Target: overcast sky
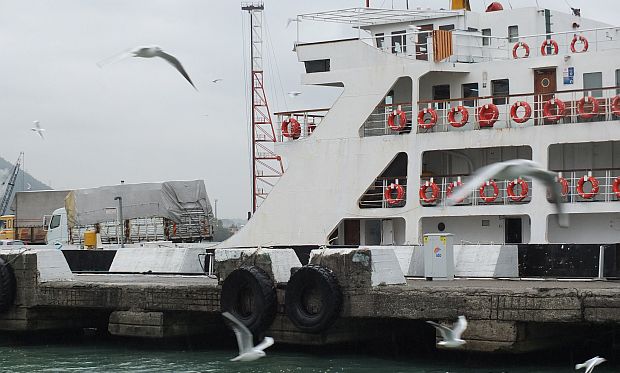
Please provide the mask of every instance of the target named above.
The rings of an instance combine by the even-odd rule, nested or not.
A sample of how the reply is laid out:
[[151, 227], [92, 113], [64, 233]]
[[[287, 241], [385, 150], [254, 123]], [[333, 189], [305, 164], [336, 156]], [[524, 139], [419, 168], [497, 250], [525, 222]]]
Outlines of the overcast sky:
[[[25, 168], [32, 175], [56, 189], [71, 189], [116, 184], [121, 180], [131, 183], [204, 178], [211, 200], [218, 199], [218, 216], [231, 218], [244, 217], [250, 208], [250, 180], [244, 79], [243, 44], [243, 22], [248, 16], [240, 10], [240, 2], [232, 0], [14, 0], [0, 0], [0, 46], [3, 56], [0, 60], [0, 156], [13, 162], [21, 151], [25, 151]], [[265, 13], [272, 47], [263, 54], [278, 61], [265, 71], [271, 111], [329, 106], [340, 92], [335, 88], [300, 87], [299, 82], [303, 68], [292, 51], [296, 25], [286, 28], [287, 19], [301, 13], [329, 10], [363, 5], [364, 0], [266, 0]], [[146, 45], [158, 45], [179, 58], [199, 90], [195, 90], [164, 60], [131, 58], [99, 69], [97, 62], [125, 49]], [[617, 0], [598, 1], [568, 0], [571, 5], [582, 9], [582, 16], [616, 24], [620, 12]], [[304, 24], [304, 38], [327, 39], [341, 36], [345, 29]], [[448, 7], [449, 0], [409, 0], [410, 7]], [[371, 0], [372, 7], [405, 7], [405, 0]], [[565, 0], [538, 0], [539, 6], [567, 11]], [[30, 130], [35, 119], [47, 130], [45, 142]], [[536, 0], [512, 0], [512, 6], [536, 6]], [[489, 1], [472, 0], [473, 9], [481, 11]], [[295, 90], [302, 91], [294, 100], [283, 93]], [[210, 83], [215, 78], [223, 78], [219, 84]]]

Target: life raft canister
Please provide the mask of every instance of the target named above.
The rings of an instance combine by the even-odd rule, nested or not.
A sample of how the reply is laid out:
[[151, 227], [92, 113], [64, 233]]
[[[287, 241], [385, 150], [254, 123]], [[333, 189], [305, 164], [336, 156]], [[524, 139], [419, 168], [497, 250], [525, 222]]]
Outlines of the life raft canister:
[[[599, 191], [599, 181], [595, 177], [591, 176], [585, 176], [580, 178], [577, 186], [577, 191], [580, 196], [585, 199], [592, 199]], [[584, 192], [584, 185], [586, 182], [590, 183], [592, 187], [590, 192]]]
[[[575, 35], [572, 40], [570, 45], [570, 49], [572, 53], [582, 53], [587, 51], [589, 46], [588, 40], [582, 35], [576, 36], [578, 35]], [[581, 50], [577, 50], [576, 47], [576, 43], [581, 41], [582, 45], [582, 46]]]
[[[552, 122], [556, 122], [562, 118], [563, 118], [565, 110], [565, 106], [564, 102], [558, 99], [554, 98], [546, 101], [543, 106], [543, 115], [544, 119]], [[552, 109], [556, 107], [556, 114], [552, 114]]]
[[[405, 194], [405, 190], [403, 186], [399, 184], [392, 183], [384, 190], [384, 198], [388, 204], [388, 205], [392, 206], [401, 203], [404, 199]], [[392, 191], [396, 191], [396, 195], [394, 198]]]
[[[448, 120], [451, 126], [457, 128], [463, 127], [468, 121], [469, 117], [469, 113], [467, 109], [463, 106], [459, 105], [459, 106], [451, 108], [448, 113]], [[461, 120], [457, 121], [455, 117], [457, 113], [461, 113]]]
[[[420, 128], [427, 129], [434, 127], [437, 122], [438, 116], [436, 110], [435, 110], [431, 108], [426, 108], [424, 109], [419, 111], [417, 119], [418, 119], [418, 125]], [[430, 115], [429, 121], [427, 122], [426, 114]]]
[[[546, 39], [542, 44], [540, 49], [541, 55], [545, 56], [550, 55], [557, 55], [559, 51], [559, 47], [557, 42], [555, 40], [551, 39]], [[552, 46], [552, 50], [551, 53], [547, 53], [547, 47], [548, 45]]]
[[[511, 107], [510, 115], [512, 120], [516, 123], [522, 124], [523, 123], [527, 121], [531, 118], [532, 111], [531, 107], [527, 102], [523, 101], [516, 101]], [[518, 110], [522, 106], [525, 110], [523, 117], [519, 117]]]
[[[499, 194], [499, 190], [498, 186], [496, 182], [492, 180], [490, 180], [484, 183], [483, 183], [479, 189], [479, 195], [482, 200], [486, 203], [494, 202], [497, 198]], [[489, 196], [486, 195], [485, 192], [487, 186], [491, 186], [493, 190], [493, 194]]]
[[[515, 43], [512, 50], [512, 54], [514, 59], [524, 58], [528, 58], [530, 53], [530, 48], [528, 44], [524, 42], [518, 41], [520, 42]], [[519, 57], [518, 52], [518, 51], [521, 47], [525, 50], [525, 54], [521, 57]]]
[[481, 127], [492, 127], [497, 120], [499, 116], [499, 111], [496, 105], [489, 103], [491, 104], [486, 104], [478, 108], [478, 120]]
[[[600, 105], [597, 99], [591, 96], [587, 96], [580, 99], [577, 104], [577, 112], [579, 117], [583, 119], [589, 119], [595, 117], [599, 112]], [[591, 111], [586, 111], [586, 103], [591, 104]]]
[[[528, 195], [529, 188], [527, 182], [519, 177], [518, 179], [510, 181], [507, 186], [507, 192], [508, 196], [512, 201], [519, 202], [525, 199]], [[518, 184], [520, 187], [520, 193], [518, 194], [515, 193], [515, 188]]]
[[[436, 183], [432, 181], [428, 182], [426, 182], [422, 185], [421, 186], [419, 190], [419, 196], [421, 200], [428, 204], [436, 202], [439, 196], [440, 189]], [[427, 192], [430, 187], [431, 189], [431, 195], [427, 197]]]
[[[406, 113], [403, 111], [399, 109], [396, 110], [391, 112], [388, 116], [388, 126], [394, 131], [401, 131], [405, 128], [407, 119]], [[398, 116], [398, 124], [396, 120], [396, 119]]]
[[283, 121], [281, 127], [282, 135], [287, 138], [298, 139], [301, 135], [301, 125], [296, 119], [291, 117]]

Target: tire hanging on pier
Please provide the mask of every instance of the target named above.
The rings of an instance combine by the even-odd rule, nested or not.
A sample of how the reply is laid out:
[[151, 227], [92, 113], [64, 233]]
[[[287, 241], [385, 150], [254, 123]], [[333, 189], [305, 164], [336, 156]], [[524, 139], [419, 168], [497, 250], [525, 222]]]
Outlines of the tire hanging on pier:
[[0, 312], [6, 311], [14, 304], [16, 293], [16, 281], [14, 273], [12, 267], [1, 258], [0, 259]]
[[318, 265], [310, 264], [300, 268], [291, 277], [286, 287], [285, 298], [285, 311], [292, 323], [300, 330], [311, 333], [319, 333], [329, 328], [339, 316], [342, 308], [343, 298], [342, 292], [335, 275], [329, 268]]
[[259, 334], [263, 332], [270, 326], [274, 319], [277, 309], [277, 301], [276, 290], [273, 282], [267, 273], [257, 266], [243, 266], [229, 273], [223, 283], [221, 293], [221, 310], [229, 312], [244, 324], [255, 334]]

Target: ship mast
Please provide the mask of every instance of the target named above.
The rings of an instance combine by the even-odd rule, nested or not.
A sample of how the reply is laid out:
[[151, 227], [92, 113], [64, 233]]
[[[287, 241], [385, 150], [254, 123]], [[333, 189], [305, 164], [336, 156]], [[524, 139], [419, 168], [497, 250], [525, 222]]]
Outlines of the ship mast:
[[250, 24], [250, 64], [251, 116], [252, 171], [252, 212], [253, 214], [266, 198], [278, 179], [284, 171], [281, 159], [273, 150], [273, 144], [277, 142], [264, 88], [262, 46], [263, 42], [262, 29], [264, 4], [260, 3], [242, 3], [241, 9], [248, 12]]

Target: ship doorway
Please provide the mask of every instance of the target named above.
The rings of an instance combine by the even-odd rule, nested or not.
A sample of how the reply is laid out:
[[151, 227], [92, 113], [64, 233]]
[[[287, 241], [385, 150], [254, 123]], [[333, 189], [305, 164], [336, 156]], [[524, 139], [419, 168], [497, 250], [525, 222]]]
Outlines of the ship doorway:
[[360, 245], [360, 220], [355, 219], [353, 220], [344, 220], [344, 245]]
[[428, 31], [433, 31], [433, 24], [426, 25], [420, 25], [418, 30], [422, 32], [418, 34], [418, 39], [416, 45], [416, 60], [428, 60], [428, 38], [430, 34]]
[[546, 68], [544, 69], [538, 69], [534, 70], [534, 88], [535, 100], [534, 104], [535, 120], [535, 125], [543, 124], [541, 118], [543, 117], [542, 108], [544, 102], [553, 98], [554, 94], [557, 90], [556, 68]]
[[505, 243], [508, 244], [523, 243], [522, 238], [522, 220], [520, 216], [515, 218], [505, 218]]

